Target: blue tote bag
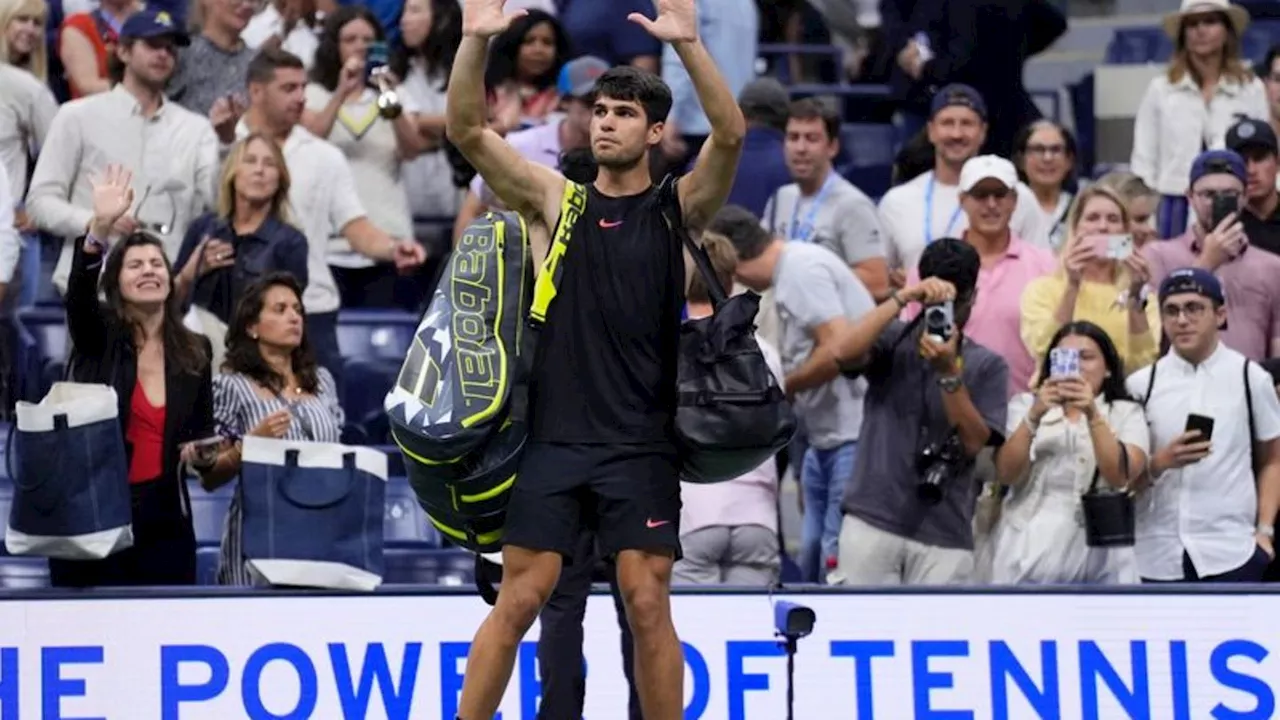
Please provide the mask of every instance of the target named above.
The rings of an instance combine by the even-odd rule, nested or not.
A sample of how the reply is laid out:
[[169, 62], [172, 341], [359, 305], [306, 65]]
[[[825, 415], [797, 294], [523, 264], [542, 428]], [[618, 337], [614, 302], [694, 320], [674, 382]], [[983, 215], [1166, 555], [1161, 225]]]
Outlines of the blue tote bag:
[[242, 514], [242, 548], [249, 573], [261, 584], [371, 591], [380, 585], [384, 574], [383, 529], [387, 476], [387, 455], [369, 448], [334, 444], [249, 437], [243, 439], [240, 484]]
[[97, 560], [133, 546], [131, 496], [127, 477], [128, 467], [115, 390], [107, 385], [58, 382], [39, 403], [19, 402], [16, 407], [15, 450], [18, 460], [15, 472], [15, 492], [5, 536], [5, 548], [12, 554], [76, 560]]

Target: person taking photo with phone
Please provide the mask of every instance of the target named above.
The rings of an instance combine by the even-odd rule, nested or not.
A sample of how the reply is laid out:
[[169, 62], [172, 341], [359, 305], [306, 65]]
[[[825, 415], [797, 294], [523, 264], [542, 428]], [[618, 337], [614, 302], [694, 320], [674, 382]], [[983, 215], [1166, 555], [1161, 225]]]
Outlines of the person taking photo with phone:
[[1087, 321], [1100, 327], [1114, 342], [1124, 368], [1135, 370], [1154, 362], [1159, 350], [1159, 315], [1155, 303], [1148, 301], [1148, 266], [1141, 254], [1135, 250], [1126, 203], [1113, 190], [1095, 185], [1081, 191], [1067, 214], [1067, 233], [1060, 258], [1060, 268], [1056, 273], [1032, 280], [1024, 290], [1021, 300], [1021, 337], [1032, 357], [1044, 357], [1062, 326], [1077, 321]]
[[1150, 284], [1157, 288], [1174, 269], [1194, 267], [1206, 270], [1217, 277], [1227, 297], [1238, 299], [1227, 306], [1226, 322], [1220, 337], [1228, 347], [1256, 361], [1280, 355], [1280, 281], [1280, 257], [1256, 250], [1250, 251], [1250, 243], [1240, 219], [1241, 200], [1247, 181], [1246, 166], [1242, 156], [1230, 150], [1211, 150], [1200, 154], [1193, 162], [1187, 196], [1196, 219], [1184, 234], [1165, 242], [1148, 243], [1141, 251], [1150, 269]]
[[1049, 341], [1039, 369], [1040, 380], [1035, 391], [1019, 394], [1009, 401], [1007, 439], [995, 455], [996, 480], [1010, 489], [992, 537], [993, 547], [985, 577], [998, 584], [1110, 584], [1139, 582], [1132, 547], [1090, 548], [1081, 519], [1084, 510], [1082, 496], [1100, 486], [1122, 491], [1141, 475], [1146, 463], [1149, 435], [1142, 407], [1128, 398], [1120, 353], [1105, 331], [1095, 323], [1076, 320], [1061, 326]]
[[[844, 515], [839, 538], [838, 573], [850, 585], [940, 585], [968, 583], [974, 567], [973, 518], [978, 487], [973, 461], [984, 448], [1001, 444], [1006, 425], [1008, 368], [1001, 356], [967, 336], [966, 329], [976, 298], [981, 259], [972, 244], [945, 237], [927, 246], [921, 257], [917, 273], [923, 279], [897, 292], [827, 343], [830, 359], [847, 375], [867, 379], [860, 444], [852, 474], [847, 477], [842, 506]], [[926, 310], [909, 324], [897, 318], [908, 303], [922, 303]]]
[[1274, 555], [1274, 524], [1280, 504], [1280, 404], [1267, 371], [1225, 343], [1219, 329], [1229, 318], [1227, 299], [1219, 279], [1203, 268], [1179, 268], [1163, 279], [1158, 292], [1164, 333], [1170, 342], [1170, 351], [1152, 365], [1129, 376], [1125, 388], [1144, 405], [1150, 426], [1152, 455], [1138, 486], [1135, 553], [1140, 577], [1151, 582], [1258, 582]]

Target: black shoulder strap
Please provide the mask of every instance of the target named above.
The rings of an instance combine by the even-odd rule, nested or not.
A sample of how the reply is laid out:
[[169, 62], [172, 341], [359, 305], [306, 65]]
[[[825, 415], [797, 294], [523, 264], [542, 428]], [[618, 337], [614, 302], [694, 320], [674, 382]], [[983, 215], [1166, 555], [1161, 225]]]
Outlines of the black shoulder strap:
[[1152, 364], [1145, 395], [1142, 399], [1141, 406], [1145, 410], [1150, 399], [1153, 390], [1159, 359], [1158, 357], [1157, 360]]
[[683, 223], [676, 189], [677, 179], [669, 174], [661, 183], [659, 189], [659, 204], [665, 222], [670, 230], [681, 242], [691, 255], [697, 269], [707, 286], [713, 309], [718, 309], [729, 297], [727, 290], [722, 286], [716, 275], [709, 256], [704, 248], [693, 241]]
[[1246, 356], [1243, 366], [1243, 375], [1247, 413], [1248, 413], [1249, 441], [1248, 445], [1251, 461], [1251, 467], [1257, 476], [1257, 464], [1258, 458], [1255, 449], [1256, 435], [1251, 387], [1249, 372], [1251, 362]]

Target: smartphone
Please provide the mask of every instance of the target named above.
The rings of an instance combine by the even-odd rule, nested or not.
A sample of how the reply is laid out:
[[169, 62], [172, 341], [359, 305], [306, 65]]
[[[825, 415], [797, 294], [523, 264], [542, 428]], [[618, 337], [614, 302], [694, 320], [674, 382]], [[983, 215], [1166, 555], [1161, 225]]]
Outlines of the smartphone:
[[1185, 430], [1187, 432], [1198, 431], [1201, 437], [1197, 440], [1202, 442], [1211, 440], [1215, 423], [1214, 418], [1193, 413], [1188, 415]]
[[1211, 230], [1216, 230], [1225, 218], [1239, 210], [1239, 197], [1230, 195], [1214, 195], [1212, 202]]
[[1055, 348], [1050, 351], [1050, 376], [1055, 378], [1062, 377], [1075, 377], [1080, 375], [1080, 351], [1075, 348]]
[[217, 457], [220, 448], [224, 442], [224, 438], [220, 436], [213, 436], [194, 441], [191, 443], [198, 458], [204, 462], [202, 464], [213, 462]]
[[1118, 260], [1124, 260], [1131, 256], [1133, 252], [1133, 239], [1131, 235], [1119, 234], [1109, 235], [1104, 238], [1104, 245], [1102, 249], [1101, 256], [1111, 259]]
[[389, 51], [387, 43], [383, 42], [374, 42], [369, 45], [366, 54], [366, 77], [371, 77], [377, 69], [388, 66], [389, 60]]
[[946, 301], [940, 304], [929, 306], [924, 309], [924, 322], [926, 334], [932, 336], [936, 342], [943, 343], [947, 342], [955, 331], [954, 312], [954, 306], [953, 301]]

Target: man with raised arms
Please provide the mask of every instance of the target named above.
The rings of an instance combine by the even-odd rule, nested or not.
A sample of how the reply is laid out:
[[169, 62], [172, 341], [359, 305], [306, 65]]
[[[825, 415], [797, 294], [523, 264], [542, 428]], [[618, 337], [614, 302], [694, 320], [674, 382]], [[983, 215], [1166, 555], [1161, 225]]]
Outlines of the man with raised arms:
[[731, 188], [746, 128], [736, 101], [698, 37], [695, 0], [658, 0], [656, 20], [634, 13], [627, 18], [674, 47], [690, 76], [713, 129], [691, 172], [676, 183], [673, 201], [650, 182], [649, 153], [661, 140], [673, 97], [660, 77], [632, 67], [614, 67], [599, 78], [591, 98], [590, 147], [600, 169], [596, 181], [584, 188], [570, 184], [554, 170], [528, 162], [485, 125], [484, 68], [488, 39], [504, 30], [518, 13], [504, 14], [504, 0], [463, 0], [463, 34], [449, 83], [447, 135], [500, 199], [528, 221], [535, 260], [546, 257], [559, 222], [573, 222], [566, 253], [558, 259], [558, 291], [540, 335], [530, 387], [529, 437], [508, 509], [503, 550], [503, 584], [495, 607], [477, 632], [468, 660], [458, 717], [462, 720], [489, 720], [497, 710], [511, 675], [517, 647], [552, 591], [584, 523], [596, 531], [603, 551], [616, 557], [618, 581], [635, 639], [635, 674], [644, 715], [649, 720], [677, 720], [683, 716], [683, 657], [670, 614], [669, 585], [673, 562], [679, 554], [679, 462], [672, 435], [675, 406], [678, 335], [690, 262], [662, 217], [665, 202], [684, 226], [699, 230], [722, 205]]

